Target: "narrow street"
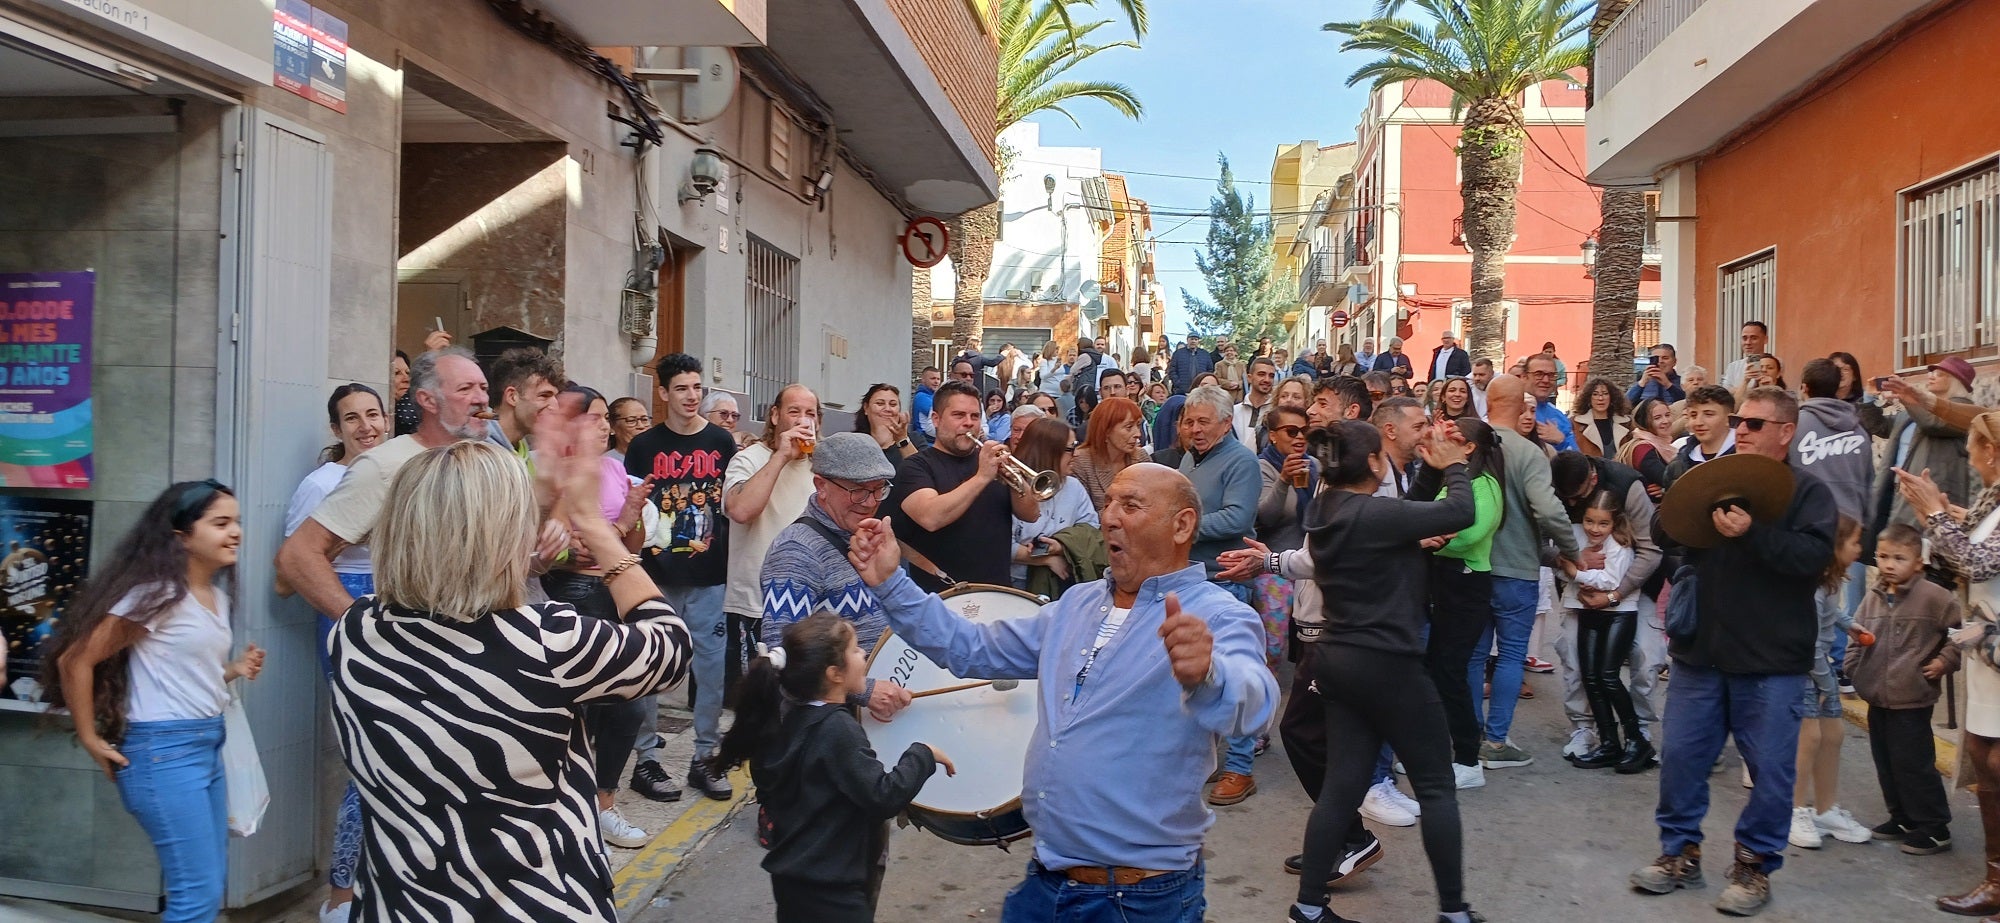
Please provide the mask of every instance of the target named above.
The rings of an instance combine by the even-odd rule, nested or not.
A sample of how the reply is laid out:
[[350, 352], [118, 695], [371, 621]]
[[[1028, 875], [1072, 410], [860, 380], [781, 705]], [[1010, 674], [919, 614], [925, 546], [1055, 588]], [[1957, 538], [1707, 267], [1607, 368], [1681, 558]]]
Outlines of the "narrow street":
[[[1651, 819], [1658, 773], [1629, 777], [1572, 768], [1559, 757], [1563, 728], [1552, 696], [1553, 676], [1531, 679], [1541, 698], [1523, 703], [1514, 739], [1537, 757], [1534, 766], [1488, 772], [1486, 788], [1460, 793], [1465, 825], [1468, 898], [1489, 921], [1708, 921], [1722, 919], [1711, 907], [1728, 867], [1729, 830], [1746, 797], [1733, 749], [1712, 781], [1707, 889], [1660, 897], [1637, 895], [1626, 884], [1627, 873], [1655, 857], [1658, 847]], [[1789, 849], [1785, 868], [1773, 877], [1773, 904], [1757, 919], [1780, 921], [1946, 920], [1930, 903], [1936, 895], [1969, 886], [1979, 873], [1980, 835], [1970, 794], [1953, 794], [1957, 849], [1934, 857], [1906, 857], [1890, 843], [1844, 844], [1830, 838], [1820, 850]], [[1242, 805], [1221, 808], [1208, 840], [1208, 921], [1281, 921], [1298, 880], [1281, 869], [1282, 858], [1297, 851], [1309, 803], [1275, 745], [1257, 763], [1260, 792]], [[877, 919], [882, 923], [998, 919], [1004, 894], [1019, 879], [1031, 839], [1014, 844], [1012, 852], [956, 846], [910, 827], [892, 838], [892, 859]], [[770, 919], [771, 903], [748, 807], [689, 860], [635, 923], [705, 923]], [[1417, 829], [1373, 826], [1385, 841], [1386, 857], [1356, 882], [1336, 891], [1333, 909], [1358, 921], [1430, 921], [1435, 896]], [[1881, 805], [1864, 732], [1849, 725], [1841, 776], [1845, 801], [1866, 824], [1880, 821]]]

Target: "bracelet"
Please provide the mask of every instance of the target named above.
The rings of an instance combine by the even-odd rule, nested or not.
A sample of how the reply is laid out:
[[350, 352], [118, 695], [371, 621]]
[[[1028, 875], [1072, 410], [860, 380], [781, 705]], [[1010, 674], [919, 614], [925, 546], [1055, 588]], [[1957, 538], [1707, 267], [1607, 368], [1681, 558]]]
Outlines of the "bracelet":
[[608, 583], [640, 563], [640, 556], [636, 554], [628, 554], [624, 559], [604, 572], [603, 580]]
[[1270, 574], [1276, 574], [1280, 573], [1280, 553], [1276, 552], [1272, 552], [1267, 555], [1266, 566], [1266, 572]]

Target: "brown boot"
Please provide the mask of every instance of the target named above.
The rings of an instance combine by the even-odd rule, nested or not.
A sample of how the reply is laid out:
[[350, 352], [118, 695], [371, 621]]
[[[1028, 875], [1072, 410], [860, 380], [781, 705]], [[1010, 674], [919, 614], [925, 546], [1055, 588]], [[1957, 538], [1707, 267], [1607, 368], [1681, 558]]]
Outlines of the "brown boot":
[[1983, 790], [1976, 791], [1984, 837], [1985, 859], [1985, 879], [1965, 894], [1938, 898], [1935, 903], [1938, 908], [1947, 912], [1970, 916], [1981, 916], [2000, 913], [2000, 791], [1990, 792]]

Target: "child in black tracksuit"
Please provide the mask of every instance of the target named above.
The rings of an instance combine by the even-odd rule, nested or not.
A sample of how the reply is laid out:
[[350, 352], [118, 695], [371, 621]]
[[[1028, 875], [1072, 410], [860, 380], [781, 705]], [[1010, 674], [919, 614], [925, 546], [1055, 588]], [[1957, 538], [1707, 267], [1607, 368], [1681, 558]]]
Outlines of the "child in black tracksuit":
[[886, 846], [886, 821], [908, 805], [939, 766], [954, 774], [949, 758], [932, 746], [913, 743], [890, 772], [878, 761], [857, 718], [844, 703], [849, 695], [865, 691], [867, 662], [850, 623], [823, 611], [787, 627], [782, 647], [752, 661], [740, 687], [735, 721], [710, 764], [720, 774], [748, 760], [761, 802], [774, 828], [763, 868], [771, 875], [777, 923], [867, 923], [872, 922]]
[[1894, 525], [1883, 531], [1877, 541], [1878, 584], [1871, 588], [1855, 616], [1857, 627], [1875, 636], [1874, 645], [1850, 644], [1845, 659], [1846, 672], [1860, 697], [1869, 704], [1869, 741], [1889, 819], [1874, 829], [1876, 838], [1901, 840], [1904, 853], [1927, 856], [1949, 848], [1950, 805], [1935, 763], [1931, 716], [1940, 692], [1940, 680], [1960, 666], [1959, 648], [1946, 643], [1948, 631], [1961, 623], [1961, 606], [1953, 593], [1922, 577], [1921, 535], [1908, 525]]

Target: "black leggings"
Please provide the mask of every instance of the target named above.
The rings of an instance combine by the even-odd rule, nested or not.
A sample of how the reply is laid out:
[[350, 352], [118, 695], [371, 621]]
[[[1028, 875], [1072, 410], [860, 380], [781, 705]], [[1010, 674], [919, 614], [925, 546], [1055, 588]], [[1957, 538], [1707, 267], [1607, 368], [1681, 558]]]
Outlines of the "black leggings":
[[[1325, 788], [1328, 748], [1324, 700], [1313, 687], [1315, 664], [1325, 645], [1315, 642], [1299, 642], [1292, 645], [1296, 666], [1294, 678], [1279, 729], [1284, 751], [1309, 798], [1317, 799]], [[1348, 850], [1366, 846], [1374, 837], [1363, 824], [1357, 809], [1351, 818], [1346, 837]]]
[[1492, 582], [1490, 573], [1468, 571], [1461, 560], [1433, 556], [1431, 563], [1431, 587], [1430, 634], [1424, 663], [1442, 702], [1455, 762], [1467, 766], [1477, 765], [1482, 731], [1470, 694], [1467, 665], [1479, 640], [1492, 624]]
[[[584, 706], [583, 713], [586, 735], [594, 749], [594, 775], [597, 789], [604, 792], [617, 791], [627, 761], [648, 719], [644, 698], [628, 701], [608, 702]], [[601, 578], [571, 571], [553, 570], [541, 577], [542, 587], [552, 601], [570, 604], [582, 615], [616, 623], [620, 621], [612, 595]]]
[[[1636, 626], [1636, 613], [1572, 609], [1577, 624], [1576, 650], [1582, 684], [1597, 727], [1598, 739], [1606, 743], [1639, 739], [1640, 725], [1630, 694], [1620, 675], [1632, 647]], [[1619, 726], [1622, 721], [1625, 736], [1619, 736]]]
[[869, 923], [874, 920], [874, 909], [865, 885], [834, 885], [784, 876], [771, 876], [771, 883], [776, 911], [775, 916], [777, 923]]
[[1441, 913], [1466, 910], [1463, 899], [1462, 836], [1447, 729], [1440, 698], [1420, 657], [1322, 643], [1313, 670], [1325, 706], [1327, 739], [1341, 745], [1330, 753], [1323, 787], [1307, 823], [1298, 901], [1308, 905], [1325, 904], [1328, 883], [1353, 819], [1369, 787], [1378, 754], [1385, 740], [1404, 762], [1421, 811], [1421, 831], [1439, 895]]

